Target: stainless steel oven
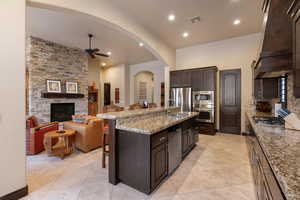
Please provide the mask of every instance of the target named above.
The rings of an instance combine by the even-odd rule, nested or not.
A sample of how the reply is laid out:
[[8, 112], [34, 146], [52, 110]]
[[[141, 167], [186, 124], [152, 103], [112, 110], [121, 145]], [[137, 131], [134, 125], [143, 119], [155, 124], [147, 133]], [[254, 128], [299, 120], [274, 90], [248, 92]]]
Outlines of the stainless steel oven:
[[199, 112], [199, 117], [198, 115], [197, 120], [201, 122], [214, 123], [215, 119], [214, 115], [215, 111], [214, 97], [214, 91], [194, 91], [193, 94], [193, 109], [195, 112]]

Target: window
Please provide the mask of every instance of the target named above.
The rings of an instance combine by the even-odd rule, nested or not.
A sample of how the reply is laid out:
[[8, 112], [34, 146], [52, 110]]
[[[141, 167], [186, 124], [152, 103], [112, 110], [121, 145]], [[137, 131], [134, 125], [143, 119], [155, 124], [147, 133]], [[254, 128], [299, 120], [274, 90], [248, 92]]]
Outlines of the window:
[[282, 104], [282, 105], [286, 106], [287, 100], [287, 75], [284, 76], [279, 79], [279, 87], [280, 85], [279, 89], [280, 101]]

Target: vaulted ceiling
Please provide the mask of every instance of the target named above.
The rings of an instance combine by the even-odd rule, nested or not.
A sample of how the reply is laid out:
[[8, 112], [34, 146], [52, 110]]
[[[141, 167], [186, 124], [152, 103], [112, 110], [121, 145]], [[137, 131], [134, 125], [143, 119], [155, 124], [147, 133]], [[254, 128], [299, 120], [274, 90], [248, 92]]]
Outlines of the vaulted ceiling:
[[[198, 44], [240, 36], [259, 32], [261, 27], [262, 17], [261, 6], [263, 0], [150, 0], [110, 0], [110, 3], [115, 7], [121, 10], [157, 37], [174, 49], [182, 48]], [[123, 32], [120, 31], [87, 17], [74, 15], [45, 9], [28, 7], [27, 14], [27, 34], [73, 47], [84, 49], [88, 47], [88, 39], [87, 34], [92, 32], [95, 36], [93, 46], [99, 48], [103, 53], [112, 52], [112, 56], [108, 59], [102, 58], [100, 59], [110, 65], [123, 63], [132, 64], [140, 63], [157, 59], [145, 48], [139, 46], [138, 41], [134, 40]], [[201, 20], [197, 23], [191, 23], [190, 19], [198, 15]], [[172, 22], [167, 19], [170, 14], [174, 14], [176, 19]], [[189, 37], [185, 38], [181, 37], [183, 32], [189, 32]], [[238, 25], [234, 25], [233, 21], [238, 19], [242, 22]]]
[[[176, 49], [198, 44], [240, 36], [260, 32], [263, 18], [261, 9], [263, 0], [125, 0], [110, 0], [110, 2], [129, 13], [149, 30], [160, 37], [164, 41]], [[190, 19], [196, 16], [200, 16], [200, 22], [195, 24], [191, 23]], [[174, 14], [176, 18], [173, 22], [168, 22], [168, 15]], [[182, 38], [182, 33], [186, 31], [191, 35], [187, 38]], [[234, 19], [238, 19], [242, 22], [238, 25], [233, 25]]]

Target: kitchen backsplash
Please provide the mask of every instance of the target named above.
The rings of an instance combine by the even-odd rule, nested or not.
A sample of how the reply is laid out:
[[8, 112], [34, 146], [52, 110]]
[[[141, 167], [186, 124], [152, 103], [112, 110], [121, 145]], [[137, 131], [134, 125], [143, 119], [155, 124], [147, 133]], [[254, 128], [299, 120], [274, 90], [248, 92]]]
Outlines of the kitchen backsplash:
[[293, 75], [291, 74], [289, 74], [287, 83], [288, 97], [287, 95], [288, 103], [288, 109], [292, 112], [298, 115], [299, 118], [300, 116], [300, 98], [296, 99], [293, 94]]

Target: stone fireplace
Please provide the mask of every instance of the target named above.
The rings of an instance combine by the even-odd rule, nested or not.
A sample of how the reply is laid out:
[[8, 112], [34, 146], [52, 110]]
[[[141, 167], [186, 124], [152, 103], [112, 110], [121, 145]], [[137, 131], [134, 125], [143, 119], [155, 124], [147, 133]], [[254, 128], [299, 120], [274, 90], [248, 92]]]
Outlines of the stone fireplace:
[[[27, 43], [27, 49], [26, 53], [27, 59], [26, 63], [28, 75], [28, 92], [27, 101], [28, 115], [35, 115], [39, 120], [39, 122], [49, 122], [53, 120], [51, 115], [52, 107], [51, 106], [61, 104], [61, 105], [74, 104], [74, 114], [88, 114], [88, 56], [80, 49], [67, 47], [56, 43], [33, 37], [29, 37]], [[84, 94], [84, 98], [42, 98], [42, 93], [47, 91], [46, 84], [46, 80], [60, 80], [62, 93], [66, 93], [66, 81], [74, 82], [78, 82], [78, 93]], [[70, 118], [70, 112], [67, 118]]]

